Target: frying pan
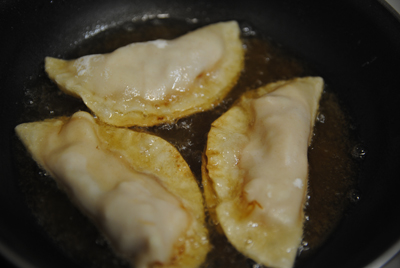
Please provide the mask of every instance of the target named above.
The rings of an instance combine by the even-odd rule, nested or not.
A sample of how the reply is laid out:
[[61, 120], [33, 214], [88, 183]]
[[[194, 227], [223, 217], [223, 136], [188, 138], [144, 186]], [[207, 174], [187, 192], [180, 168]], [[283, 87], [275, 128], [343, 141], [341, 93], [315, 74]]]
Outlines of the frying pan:
[[107, 28], [133, 19], [167, 14], [171, 18], [185, 19], [194, 18], [205, 23], [235, 19], [255, 25], [260, 32], [312, 66], [335, 89], [335, 93], [352, 119], [352, 126], [366, 153], [357, 176], [360, 201], [347, 212], [334, 232], [318, 252], [303, 262], [299, 267], [363, 267], [372, 263], [383, 264], [387, 259], [379, 260], [389, 250], [396, 252], [400, 247], [400, 202], [398, 198], [400, 179], [398, 168], [400, 161], [400, 134], [397, 130], [399, 120], [400, 90], [399, 84], [400, 66], [400, 23], [379, 2], [370, 0], [324, 1], [275, 0], [263, 1], [208, 1], [178, 0], [172, 1], [150, 0], [143, 1], [113, 0], [22, 0], [4, 1], [0, 3], [1, 62], [0, 67], [1, 82], [0, 99], [1, 134], [0, 147], [1, 164], [0, 189], [0, 252], [17, 267], [82, 267], [56, 247], [39, 225], [29, 209], [18, 182], [21, 176], [13, 158], [14, 130], [23, 107], [22, 100], [30, 80], [42, 68], [45, 55], [60, 56], [85, 40], [85, 35], [93, 35]]

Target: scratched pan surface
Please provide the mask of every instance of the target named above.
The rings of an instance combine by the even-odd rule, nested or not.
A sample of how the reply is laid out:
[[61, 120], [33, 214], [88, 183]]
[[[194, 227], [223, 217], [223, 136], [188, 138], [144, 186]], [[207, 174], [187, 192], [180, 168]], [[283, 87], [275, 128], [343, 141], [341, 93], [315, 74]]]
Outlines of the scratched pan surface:
[[166, 1], [150, 0], [144, 1], [100, 0], [40, 1], [1, 1], [0, 6], [1, 51], [0, 72], [0, 106], [1, 130], [0, 149], [1, 164], [0, 189], [0, 253], [17, 267], [82, 267], [80, 263], [69, 257], [54, 244], [32, 214], [19, 183], [21, 174], [13, 156], [14, 129], [24, 108], [23, 100], [30, 81], [42, 66], [44, 57], [62, 55], [99, 32], [139, 18], [153, 18], [196, 19], [204, 24], [213, 22], [233, 19], [254, 25], [262, 35], [272, 40], [309, 64], [335, 89], [335, 93], [351, 117], [357, 138], [366, 154], [360, 165], [357, 188], [362, 199], [343, 218], [333, 234], [315, 254], [297, 266], [300, 267], [363, 267], [378, 259], [400, 240], [400, 202], [397, 198], [400, 181], [398, 170], [400, 143], [400, 135], [398, 131], [400, 96], [399, 78], [400, 70], [398, 63], [400, 59], [400, 23], [378, 2], [368, 0], [330, 1], [291, 1], [287, 0], [271, 1]]

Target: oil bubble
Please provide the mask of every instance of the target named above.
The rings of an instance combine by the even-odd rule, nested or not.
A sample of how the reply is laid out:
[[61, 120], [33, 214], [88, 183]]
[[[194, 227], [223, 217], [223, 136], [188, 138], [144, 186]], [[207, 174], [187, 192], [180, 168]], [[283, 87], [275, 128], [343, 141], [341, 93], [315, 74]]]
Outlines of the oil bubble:
[[186, 22], [191, 24], [195, 24], [199, 22], [199, 19], [195, 18], [188, 18], [187, 17]]
[[357, 145], [353, 147], [351, 154], [354, 159], [358, 159], [360, 160], [364, 159], [366, 155], [366, 151], [364, 147], [361, 145]]
[[257, 34], [255, 30], [254, 31], [253, 27], [246, 23], [244, 23], [241, 28], [243, 35], [247, 37], [251, 36], [255, 36]]
[[95, 244], [99, 246], [103, 247], [107, 245], [107, 240], [106, 242], [105, 238], [101, 237], [99, 237], [95, 240]]
[[349, 198], [351, 202], [355, 204], [359, 202], [361, 198], [361, 196], [358, 190], [355, 189], [351, 190], [348, 194], [348, 198]]
[[47, 172], [43, 171], [39, 171], [38, 174], [40, 177], [49, 177], [49, 174]]
[[257, 268], [263, 268], [266, 267], [261, 264], [257, 263], [254, 261], [250, 259], [247, 259], [246, 262], [247, 266], [246, 264], [246, 267]]
[[319, 114], [318, 114], [317, 118], [317, 122], [321, 123], [325, 123], [325, 115], [321, 113]]
[[298, 254], [299, 256], [302, 252], [307, 251], [310, 249], [308, 242], [303, 240], [298, 249]]

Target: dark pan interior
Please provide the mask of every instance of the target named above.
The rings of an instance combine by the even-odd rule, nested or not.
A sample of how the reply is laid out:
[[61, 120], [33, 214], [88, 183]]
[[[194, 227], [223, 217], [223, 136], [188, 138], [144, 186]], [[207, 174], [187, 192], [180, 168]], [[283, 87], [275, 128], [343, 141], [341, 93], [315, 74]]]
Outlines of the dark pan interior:
[[0, 162], [1, 167], [0, 186], [0, 251], [20, 267], [78, 267], [55, 247], [30, 213], [18, 184], [18, 173], [12, 160], [12, 141], [17, 120], [22, 108], [21, 100], [30, 77], [43, 67], [44, 56], [62, 56], [74, 46], [74, 42], [81, 42], [88, 32], [94, 33], [100, 25], [109, 26], [147, 15], [168, 14], [172, 18], [197, 18], [205, 23], [234, 19], [247, 22], [257, 27], [266, 36], [277, 42], [289, 51], [310, 64], [336, 91], [337, 95], [352, 118], [353, 126], [366, 153], [358, 177], [361, 200], [345, 216], [335, 232], [318, 253], [299, 266], [304, 267], [363, 267], [377, 258], [400, 239], [400, 202], [397, 198], [400, 181], [398, 166], [400, 162], [400, 135], [398, 131], [400, 96], [399, 78], [400, 46], [400, 23], [378, 2], [370, 0], [328, 1], [295, 1], [287, 0], [265, 1], [166, 1], [156, 0], [140, 1], [106, 0], [34, 1], [1, 1], [0, 6], [1, 51], [0, 76], [0, 115], [1, 119]]

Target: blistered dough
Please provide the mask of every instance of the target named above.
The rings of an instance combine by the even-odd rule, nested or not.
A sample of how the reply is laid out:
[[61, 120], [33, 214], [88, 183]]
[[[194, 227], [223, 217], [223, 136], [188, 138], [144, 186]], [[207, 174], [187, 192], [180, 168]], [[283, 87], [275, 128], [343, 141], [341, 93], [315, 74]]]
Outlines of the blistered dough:
[[212, 124], [209, 134], [202, 168], [205, 197], [210, 214], [234, 246], [245, 255], [266, 266], [283, 268], [292, 267], [302, 238], [304, 215], [304, 205], [307, 191], [308, 175], [308, 166], [307, 153], [323, 87], [323, 80], [317, 76], [276, 82], [244, 94], [234, 106]]
[[82, 99], [87, 106], [103, 121], [116, 126], [150, 126], [161, 123], [168, 123], [185, 116], [209, 109], [220, 102], [230, 90], [236, 82], [243, 66], [244, 54], [240, 37], [240, 30], [236, 21], [232, 21], [209, 25], [172, 40], [157, 40], [139, 43], [134, 43], [120, 48], [109, 54], [88, 55], [74, 60], [63, 60], [49, 57], [45, 58], [45, 69], [51, 79], [65, 92]]
[[59, 187], [65, 191], [71, 199], [94, 223], [106, 236], [117, 253], [128, 260], [135, 267], [197, 267], [203, 262], [209, 249], [207, 232], [204, 226], [204, 211], [202, 197], [196, 181], [188, 166], [179, 153], [172, 145], [160, 138], [152, 135], [113, 127], [98, 122], [87, 112], [77, 112], [70, 118], [55, 119], [39, 122], [21, 124], [16, 127], [17, 134], [37, 163], [55, 179]]

